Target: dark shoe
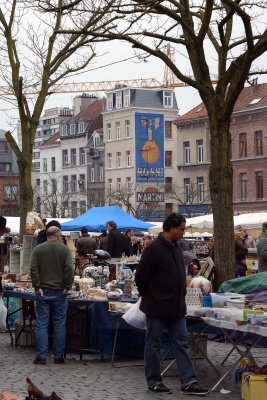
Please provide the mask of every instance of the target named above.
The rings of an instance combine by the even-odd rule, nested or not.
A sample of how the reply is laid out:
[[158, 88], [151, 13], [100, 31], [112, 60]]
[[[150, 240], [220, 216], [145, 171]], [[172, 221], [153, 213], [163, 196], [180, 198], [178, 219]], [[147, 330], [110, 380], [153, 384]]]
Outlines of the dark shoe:
[[182, 386], [181, 388], [181, 392], [184, 394], [196, 395], [203, 396], [209, 393], [209, 390], [207, 389], [202, 388], [195, 382], [188, 385]]
[[65, 362], [64, 358], [55, 358], [54, 360], [54, 364], [63, 364]]
[[40, 364], [45, 365], [46, 363], [46, 358], [44, 358], [36, 357], [33, 362], [33, 364]]
[[148, 389], [154, 392], [161, 393], [171, 394], [172, 393], [172, 389], [171, 389], [166, 386], [165, 386], [163, 382], [159, 382], [159, 383], [152, 385], [148, 386]]

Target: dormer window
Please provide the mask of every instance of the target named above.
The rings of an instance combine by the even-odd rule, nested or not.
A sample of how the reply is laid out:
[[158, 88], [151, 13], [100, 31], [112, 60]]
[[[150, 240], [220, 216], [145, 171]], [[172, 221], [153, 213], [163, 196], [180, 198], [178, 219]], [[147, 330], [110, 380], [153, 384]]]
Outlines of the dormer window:
[[124, 90], [123, 94], [124, 100], [123, 98], [124, 102], [124, 107], [129, 107], [130, 105], [130, 89], [126, 89], [128, 90]]
[[79, 122], [78, 129], [78, 133], [83, 133], [85, 129], [85, 125], [84, 122]]
[[173, 106], [173, 92], [168, 90], [164, 90], [166, 91], [163, 91], [163, 106], [166, 108], [172, 108]]
[[108, 93], [107, 96], [107, 101], [106, 106], [107, 110], [112, 110], [113, 108], [113, 93]]
[[120, 92], [116, 92], [116, 108], [118, 109], [122, 108], [122, 91], [118, 91]]

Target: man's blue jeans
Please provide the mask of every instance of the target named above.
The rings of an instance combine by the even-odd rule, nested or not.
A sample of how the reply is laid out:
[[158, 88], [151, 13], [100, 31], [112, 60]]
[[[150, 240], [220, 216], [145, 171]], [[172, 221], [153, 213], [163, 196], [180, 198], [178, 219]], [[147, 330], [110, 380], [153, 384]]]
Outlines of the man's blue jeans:
[[68, 304], [67, 295], [63, 294], [63, 290], [54, 290], [43, 288], [44, 296], [37, 296], [36, 305], [36, 338], [37, 342], [36, 349], [37, 357], [42, 358], [46, 358], [48, 353], [48, 325], [50, 316], [53, 323], [53, 353], [55, 358], [63, 358], [64, 356], [66, 340], [66, 320]]
[[145, 374], [148, 385], [153, 385], [162, 381], [160, 363], [160, 348], [163, 329], [167, 328], [175, 353], [181, 384], [185, 385], [196, 382], [196, 374], [191, 360], [187, 333], [186, 320], [184, 317], [173, 321], [164, 321], [147, 317], [146, 316], [147, 327], [144, 358], [145, 370]]

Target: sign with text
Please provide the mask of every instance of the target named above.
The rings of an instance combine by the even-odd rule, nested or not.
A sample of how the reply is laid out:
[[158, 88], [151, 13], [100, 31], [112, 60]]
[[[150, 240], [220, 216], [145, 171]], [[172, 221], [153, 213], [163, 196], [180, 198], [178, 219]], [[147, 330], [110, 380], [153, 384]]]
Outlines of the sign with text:
[[150, 183], [154, 182], [163, 183], [164, 181], [164, 114], [135, 113], [135, 142], [136, 174], [136, 182], [141, 183], [145, 182]]
[[163, 192], [137, 192], [136, 194], [136, 198], [137, 202], [138, 202], [151, 203], [149, 202], [156, 203], [163, 202], [165, 201]]

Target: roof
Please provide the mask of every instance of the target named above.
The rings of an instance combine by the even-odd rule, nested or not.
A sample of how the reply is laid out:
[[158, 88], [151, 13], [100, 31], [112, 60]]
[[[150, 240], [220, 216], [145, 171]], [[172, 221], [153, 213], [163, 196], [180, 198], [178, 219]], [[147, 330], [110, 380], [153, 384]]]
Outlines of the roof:
[[46, 140], [40, 147], [43, 147], [52, 145], [58, 143], [60, 143], [60, 135], [61, 134], [57, 133], [55, 134]]
[[[234, 108], [234, 112], [249, 111], [259, 109], [257, 108], [267, 107], [267, 83], [257, 85], [245, 87], [240, 94], [237, 100]], [[181, 116], [175, 123], [179, 123], [188, 120], [196, 119], [207, 118], [207, 110], [203, 103], [201, 103], [186, 113]]]
[[6, 139], [5, 135], [6, 131], [2, 129], [0, 129], [0, 139], [2, 139], [6, 140]]
[[89, 120], [87, 119], [94, 120], [100, 116], [103, 110], [104, 103], [104, 99], [99, 99], [97, 100], [96, 100], [86, 108], [72, 118], [71, 117], [71, 121], [84, 120]]

